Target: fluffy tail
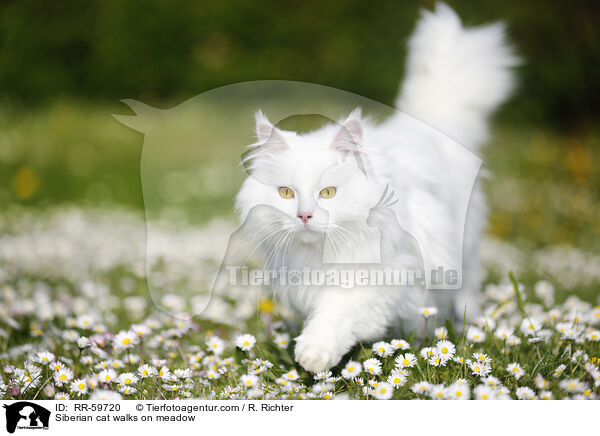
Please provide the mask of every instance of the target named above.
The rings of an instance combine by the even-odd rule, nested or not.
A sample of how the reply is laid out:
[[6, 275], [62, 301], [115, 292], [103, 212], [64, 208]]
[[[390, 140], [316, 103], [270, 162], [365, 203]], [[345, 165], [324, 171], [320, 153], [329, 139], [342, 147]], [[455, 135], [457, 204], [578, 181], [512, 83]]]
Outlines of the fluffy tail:
[[503, 23], [470, 28], [463, 27], [457, 14], [445, 4], [438, 3], [434, 12], [424, 11], [410, 40], [405, 80], [396, 103], [397, 108], [443, 132], [472, 150], [477, 150], [487, 139], [487, 119], [491, 112], [507, 98], [513, 89], [514, 79], [511, 69], [519, 62], [507, 43]]

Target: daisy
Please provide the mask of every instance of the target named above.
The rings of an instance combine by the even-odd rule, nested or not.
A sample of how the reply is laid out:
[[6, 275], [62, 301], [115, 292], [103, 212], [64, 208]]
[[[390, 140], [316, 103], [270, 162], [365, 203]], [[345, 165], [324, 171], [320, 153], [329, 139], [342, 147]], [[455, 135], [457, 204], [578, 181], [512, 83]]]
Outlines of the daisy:
[[77, 344], [79, 348], [83, 349], [91, 346], [91, 342], [90, 341], [87, 337], [81, 336], [77, 339]]
[[[186, 368], [184, 369], [175, 369], [174, 374], [177, 378], [182, 379], [184, 379], [191, 378], [193, 374], [192, 375], [192, 371], [190, 368]], [[227, 368], [222, 368], [225, 369]]]
[[585, 336], [587, 340], [596, 342], [599, 341], [600, 341], [600, 331], [596, 330], [592, 330], [588, 332], [587, 332]]
[[446, 398], [456, 400], [469, 400], [471, 395], [468, 385], [461, 383], [457, 383], [455, 382], [447, 388], [446, 393]]
[[69, 400], [70, 398], [69, 393], [59, 392], [54, 395], [54, 399], [57, 400]]
[[512, 335], [507, 339], [506, 343], [511, 346], [515, 346], [521, 344], [521, 340], [519, 337]]
[[544, 390], [540, 392], [539, 397], [542, 400], [552, 400], [552, 392]]
[[494, 333], [494, 336], [502, 340], [506, 340], [513, 335], [514, 331], [514, 329], [508, 326], [504, 325], [498, 327]]
[[549, 382], [539, 373], [538, 373], [535, 378], [535, 383], [537, 388], [542, 390], [543, 389], [548, 389], [549, 387]]
[[220, 355], [224, 350], [225, 346], [225, 342], [221, 339], [215, 336], [212, 336], [206, 339], [206, 346], [207, 344], [209, 350], [213, 352], [216, 355]]
[[435, 355], [435, 351], [433, 348], [429, 347], [424, 347], [420, 352], [420, 354], [423, 359], [428, 359]]
[[499, 379], [493, 376], [489, 376], [481, 380], [484, 383], [489, 386], [493, 388], [495, 388], [501, 385], [501, 383]]
[[54, 354], [53, 354], [49, 352], [38, 352], [36, 356], [38, 362], [42, 364], [47, 365], [51, 363], [55, 358]]
[[438, 354], [447, 360], [452, 358], [455, 354], [456, 350], [455, 345], [451, 342], [447, 340], [440, 340], [442, 341], [438, 341], [435, 348]]
[[242, 334], [244, 335], [237, 336], [235, 339], [235, 345], [239, 348], [245, 351], [247, 351], [251, 350], [254, 346], [256, 342], [256, 338], [253, 335], [249, 334]]
[[362, 366], [360, 362], [354, 361], [350, 360], [352, 361], [349, 361], [341, 372], [342, 377], [346, 379], [352, 379], [356, 377], [360, 374], [362, 370]]
[[525, 373], [525, 372], [521, 366], [517, 363], [510, 363], [506, 368], [507, 372], [508, 372], [514, 376], [517, 380], [521, 378]]
[[140, 376], [140, 377], [145, 378], [152, 377], [158, 374], [157, 369], [152, 366], [147, 364], [144, 364], [139, 367], [137, 371]]
[[394, 387], [397, 388], [404, 385], [405, 384], [407, 380], [407, 376], [405, 372], [401, 370], [394, 370], [389, 376], [387, 380], [389, 384], [390, 384]]
[[372, 394], [376, 399], [381, 400], [387, 400], [391, 398], [393, 394], [394, 389], [393, 386], [388, 383], [384, 382], [382, 382], [378, 384], [377, 389], [376, 387], [372, 393]]
[[564, 364], [560, 364], [555, 370], [553, 374], [554, 377], [559, 377], [563, 373], [566, 368], [566, 365]]
[[447, 390], [445, 386], [442, 384], [437, 384], [439, 385], [434, 385], [430, 387], [429, 393], [430, 397], [435, 400], [443, 400], [446, 395]]
[[381, 341], [373, 344], [372, 349], [374, 353], [384, 358], [389, 356], [393, 354], [394, 350], [393, 346], [387, 342]]
[[289, 346], [290, 336], [287, 334], [276, 334], [274, 340], [275, 344], [280, 348], [285, 349]]
[[242, 385], [246, 388], [250, 388], [255, 386], [258, 382], [258, 377], [255, 375], [249, 374], [240, 376], [240, 381]]
[[435, 367], [444, 366], [446, 366], [447, 362], [447, 359], [446, 359], [441, 355], [436, 352], [436, 353], [427, 360], [428, 364]]
[[84, 379], [77, 379], [73, 381], [72, 381], [70, 385], [70, 390], [80, 395], [80, 396], [87, 393], [88, 392], [88, 388], [86, 383]]
[[117, 379], [118, 383], [122, 385], [126, 385], [133, 384], [137, 383], [139, 379], [138, 378], [135, 374], [128, 372], [119, 375]]
[[414, 354], [410, 353], [404, 353], [406, 354], [401, 354], [399, 355], [395, 358], [396, 366], [400, 368], [411, 368], [415, 366], [417, 362], [417, 358]]
[[403, 339], [395, 339], [391, 341], [391, 345], [396, 349], [405, 350], [410, 349], [410, 343], [409, 343]]
[[584, 385], [580, 380], [576, 379], [565, 379], [567, 380], [563, 380], [559, 383], [559, 387], [567, 392], [571, 393], [576, 392], [582, 392], [586, 389]]
[[426, 381], [422, 381], [415, 384], [411, 387], [411, 391], [416, 394], [423, 394], [427, 393], [430, 389], [432, 385], [428, 382]]
[[424, 307], [420, 309], [420, 312], [422, 316], [426, 319], [427, 319], [433, 316], [436, 316], [438, 312], [437, 308], [435, 307], [429, 306], [431, 307]]
[[382, 371], [381, 367], [382, 365], [380, 361], [376, 358], [371, 358], [364, 361], [363, 364], [364, 369], [367, 374], [376, 375], [380, 375]]
[[332, 376], [332, 372], [330, 371], [322, 371], [313, 376], [314, 379], [317, 380], [325, 380], [331, 377]]
[[138, 343], [139, 343], [139, 339], [137, 335], [132, 331], [128, 330], [129, 331], [120, 331], [113, 339], [113, 346], [118, 350], [127, 349], [131, 348]]
[[497, 395], [496, 391], [492, 388], [486, 385], [477, 385], [474, 390], [475, 398], [478, 400], [493, 400], [497, 399]]
[[[137, 392], [136, 388], [132, 386], [128, 385], [119, 385], [118, 389], [119, 391], [120, 392], [126, 395], [131, 395]], [[165, 385], [165, 388], [169, 387]]]
[[66, 367], [61, 367], [59, 370], [54, 372], [53, 376], [55, 383], [57, 386], [61, 386], [66, 384], [71, 380], [72, 380], [74, 375], [72, 370]]
[[491, 363], [492, 359], [487, 356], [489, 355], [476, 352], [474, 354], [473, 352], [473, 357], [476, 361], [484, 363]]
[[528, 317], [521, 322], [520, 329], [523, 334], [527, 336], [534, 336], [538, 333], [536, 332], [541, 329], [542, 325], [539, 321], [534, 318]]
[[282, 378], [293, 381], [297, 380], [299, 377], [299, 376], [298, 372], [294, 369], [282, 375]]
[[531, 388], [527, 387], [518, 387], [515, 392], [516, 395], [518, 399], [525, 400], [536, 400], [537, 398], [536, 394], [535, 393]]
[[334, 398], [334, 394], [332, 392], [328, 391], [326, 392], [322, 392], [320, 395], [322, 399], [326, 400], [330, 400]]
[[109, 369], [105, 369], [99, 372], [98, 375], [99, 380], [103, 383], [109, 383], [114, 381], [117, 379], [117, 375], [116, 371], [110, 368]]
[[470, 326], [467, 331], [466, 337], [468, 341], [476, 343], [479, 343], [484, 341], [486, 337], [486, 335], [482, 330], [477, 327], [473, 326]]
[[434, 331], [434, 333], [435, 337], [441, 340], [444, 339], [446, 339], [448, 335], [448, 332], [446, 328], [444, 327], [437, 327]]
[[483, 376], [487, 376], [491, 371], [491, 365], [488, 363], [475, 362], [477, 361], [473, 362], [470, 362], [468, 365], [474, 375]]

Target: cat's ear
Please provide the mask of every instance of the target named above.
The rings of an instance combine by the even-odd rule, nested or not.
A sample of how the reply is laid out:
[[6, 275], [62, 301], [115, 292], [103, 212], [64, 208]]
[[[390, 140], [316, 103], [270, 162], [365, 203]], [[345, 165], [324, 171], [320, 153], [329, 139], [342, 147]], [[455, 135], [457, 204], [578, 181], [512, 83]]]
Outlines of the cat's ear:
[[258, 110], [255, 116], [256, 128], [256, 133], [259, 143], [263, 144], [264, 147], [268, 147], [274, 149], [283, 149], [288, 148], [286, 143], [280, 131], [275, 127], [271, 123], [267, 118], [262, 111]]
[[355, 109], [341, 125], [340, 128], [330, 146], [332, 148], [339, 151], [357, 151], [363, 139], [363, 123], [361, 119], [361, 113], [360, 109]]

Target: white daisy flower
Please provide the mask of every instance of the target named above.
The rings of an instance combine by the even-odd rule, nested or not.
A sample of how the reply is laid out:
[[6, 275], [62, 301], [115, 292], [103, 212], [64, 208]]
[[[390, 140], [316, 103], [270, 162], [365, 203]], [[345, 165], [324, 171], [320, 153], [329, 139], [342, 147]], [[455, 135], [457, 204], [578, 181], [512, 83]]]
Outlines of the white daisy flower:
[[275, 344], [280, 348], [285, 349], [289, 346], [290, 339], [290, 335], [283, 333], [285, 334], [279, 334], [275, 335], [274, 340]]
[[469, 387], [467, 384], [455, 382], [448, 387], [446, 391], [446, 398], [456, 400], [469, 400], [471, 395]]
[[117, 379], [118, 383], [122, 384], [120, 385], [125, 385], [134, 384], [138, 382], [138, 376], [133, 373], [129, 372], [127, 372], [119, 375]]
[[389, 384], [393, 386], [395, 388], [402, 386], [406, 383], [407, 379], [407, 375], [405, 371], [401, 370], [394, 370], [389, 376], [387, 380]]
[[253, 335], [249, 334], [242, 334], [244, 335], [240, 335], [235, 338], [235, 345], [239, 348], [245, 351], [247, 351], [251, 350], [254, 346], [256, 342], [256, 338]]
[[402, 339], [393, 339], [391, 342], [392, 347], [395, 349], [405, 350], [410, 349], [411, 345], [406, 340]]
[[206, 344], [209, 350], [215, 354], [215, 355], [219, 355], [223, 352], [225, 347], [225, 343], [223, 340], [216, 336], [211, 336], [206, 339]]
[[50, 363], [54, 361], [55, 357], [53, 353], [47, 352], [40, 352], [36, 354], [36, 360], [40, 363], [45, 365], [49, 365]]
[[527, 336], [533, 336], [537, 335], [537, 332], [542, 328], [542, 324], [536, 319], [532, 317], [528, 317], [523, 319], [520, 326], [520, 329], [523, 334]]
[[445, 398], [447, 391], [446, 387], [442, 384], [432, 385], [429, 391], [429, 394], [432, 399], [437, 400], [442, 400]]
[[102, 370], [98, 374], [98, 379], [103, 383], [110, 383], [116, 381], [116, 380], [118, 376], [116, 372], [116, 371], [111, 368], [110, 368]]
[[467, 330], [466, 338], [469, 342], [480, 343], [484, 341], [486, 337], [486, 334], [479, 328], [474, 326], [470, 326]]
[[256, 386], [258, 382], [258, 378], [256, 375], [250, 374], [245, 374], [240, 377], [240, 381], [242, 386], [246, 388], [250, 388]]
[[294, 381], [298, 379], [299, 377], [299, 376], [298, 372], [294, 369], [284, 374], [281, 377], [287, 380]]
[[420, 312], [422, 316], [426, 319], [437, 315], [438, 312], [437, 308], [432, 306], [427, 306], [429, 307], [424, 307], [420, 309]]
[[566, 368], [566, 366], [565, 364], [561, 364], [555, 369], [554, 374], [553, 372], [554, 377], [558, 377], [562, 375], [562, 374]]
[[479, 385], [475, 387], [474, 392], [475, 398], [478, 400], [493, 400], [497, 399], [497, 392], [492, 388], [486, 385]]
[[542, 390], [539, 395], [539, 398], [542, 400], [552, 400], [553, 398], [552, 392], [546, 390]]
[[74, 375], [73, 371], [70, 369], [66, 367], [61, 367], [60, 369], [54, 372], [53, 377], [56, 385], [58, 386], [62, 386], [66, 384], [72, 380]]
[[468, 363], [468, 365], [474, 375], [483, 376], [481, 377], [486, 376], [491, 373], [491, 365], [487, 363], [483, 363], [474, 361], [476, 362], [472, 362]]
[[491, 363], [492, 361], [492, 359], [486, 354], [476, 352], [474, 353], [473, 354], [473, 358], [477, 361], [483, 363]]
[[70, 400], [70, 397], [68, 393], [62, 392], [58, 392], [54, 395], [54, 399], [57, 400]]
[[516, 395], [518, 399], [525, 400], [536, 400], [537, 398], [536, 394], [535, 393], [531, 388], [527, 387], [518, 387], [515, 392]]
[[380, 382], [377, 387], [376, 387], [372, 393], [372, 394], [376, 399], [381, 400], [386, 400], [390, 399], [393, 395], [394, 387], [388, 383], [384, 382]]
[[350, 360], [352, 361], [349, 361], [341, 372], [342, 377], [346, 379], [352, 379], [358, 376], [362, 371], [362, 366], [360, 362], [354, 361]]
[[83, 379], [77, 379], [73, 381], [72, 381], [70, 385], [70, 390], [80, 395], [86, 394], [88, 391], [88, 387], [85, 380]]
[[443, 327], [437, 327], [434, 331], [434, 336], [438, 339], [442, 340], [447, 338], [448, 334], [448, 332], [446, 328], [442, 326]]
[[442, 340], [437, 342], [435, 349], [436, 349], [437, 354], [447, 360], [455, 356], [456, 349], [455, 345], [450, 341], [446, 340]]
[[525, 371], [523, 369], [519, 364], [515, 362], [516, 363], [510, 363], [506, 368], [506, 370], [518, 380], [519, 379], [524, 375], [525, 375]]
[[422, 381], [415, 384], [411, 387], [411, 391], [416, 394], [424, 394], [428, 393], [432, 385], [428, 382], [426, 381]]
[[402, 368], [411, 368], [415, 366], [417, 362], [417, 358], [414, 354], [410, 353], [404, 353], [406, 354], [401, 354], [396, 357], [395, 360], [396, 366]]
[[125, 331], [120, 331], [113, 339], [113, 346], [118, 350], [128, 349], [139, 343], [139, 339], [137, 335], [133, 332], [129, 330]]
[[390, 344], [384, 341], [379, 341], [381, 342], [377, 342], [372, 345], [372, 349], [374, 353], [383, 358], [387, 357], [393, 354], [394, 350], [393, 346]]
[[371, 358], [364, 361], [363, 364], [364, 371], [368, 374], [373, 375], [380, 375], [382, 371], [382, 365], [380, 361], [376, 358]]

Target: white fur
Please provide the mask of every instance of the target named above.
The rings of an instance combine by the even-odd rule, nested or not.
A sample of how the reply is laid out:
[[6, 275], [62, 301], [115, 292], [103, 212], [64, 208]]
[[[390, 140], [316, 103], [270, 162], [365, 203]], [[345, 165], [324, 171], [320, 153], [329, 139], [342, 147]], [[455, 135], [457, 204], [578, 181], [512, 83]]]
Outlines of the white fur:
[[[416, 311], [425, 304], [436, 304], [442, 313], [462, 318], [465, 308], [470, 316], [477, 315], [479, 289], [483, 275], [479, 260], [478, 243], [486, 222], [485, 200], [477, 183], [471, 195], [463, 234], [457, 206], [465, 192], [471, 193], [472, 183], [461, 171], [459, 153], [450, 152], [456, 143], [430, 125], [474, 151], [485, 141], [488, 114], [509, 95], [512, 83], [510, 69], [515, 61], [504, 41], [502, 27], [498, 25], [469, 29], [463, 28], [457, 15], [443, 3], [433, 12], [424, 12], [410, 41], [407, 74], [397, 105], [410, 116], [399, 113], [377, 126], [361, 119], [360, 112], [355, 111], [346, 119], [315, 132], [303, 135], [276, 129], [261, 112], [256, 116], [259, 146], [246, 162], [252, 173], [238, 193], [237, 208], [254, 238], [264, 248], [269, 268], [322, 267], [321, 237], [325, 235], [333, 261], [341, 263], [361, 263], [366, 256], [381, 254], [382, 262], [396, 265], [441, 264], [456, 256], [456, 241], [464, 239], [462, 290], [428, 292], [411, 286], [343, 289], [323, 286], [275, 286], [276, 297], [306, 317], [301, 335], [296, 338], [296, 359], [307, 370], [317, 372], [334, 366], [357, 341], [372, 341], [382, 337], [390, 328], [400, 325], [406, 330], [422, 329], [422, 319]], [[400, 227], [386, 224], [385, 211], [375, 207], [387, 185], [392, 187], [399, 201], [391, 207]], [[319, 191], [328, 186], [337, 186], [337, 195], [330, 199], [319, 198]], [[297, 195], [291, 199], [283, 199], [278, 192], [280, 186], [292, 187]], [[305, 226], [296, 215], [307, 210], [314, 215]], [[402, 234], [405, 230], [416, 238], [421, 252]], [[356, 150], [360, 150], [361, 161], [354, 158]], [[379, 232], [384, 238], [380, 247]]]

